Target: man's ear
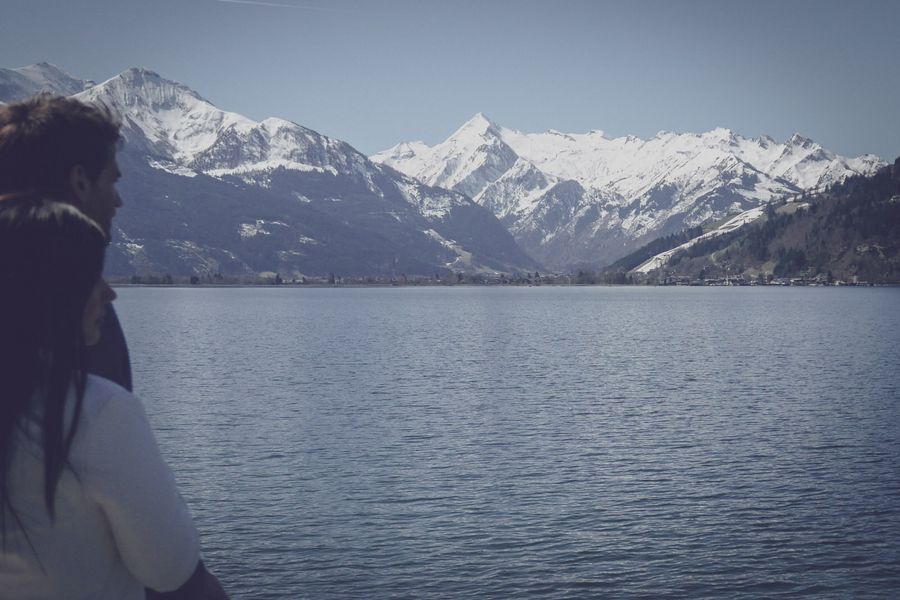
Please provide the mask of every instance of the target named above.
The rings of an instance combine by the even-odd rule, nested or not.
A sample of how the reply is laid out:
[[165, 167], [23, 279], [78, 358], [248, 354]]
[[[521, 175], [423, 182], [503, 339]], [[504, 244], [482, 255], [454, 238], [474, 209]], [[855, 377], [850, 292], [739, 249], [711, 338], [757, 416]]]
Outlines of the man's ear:
[[85, 199], [90, 190], [91, 182], [83, 165], [78, 164], [70, 168], [67, 180], [69, 191], [74, 204], [81, 206], [85, 203]]

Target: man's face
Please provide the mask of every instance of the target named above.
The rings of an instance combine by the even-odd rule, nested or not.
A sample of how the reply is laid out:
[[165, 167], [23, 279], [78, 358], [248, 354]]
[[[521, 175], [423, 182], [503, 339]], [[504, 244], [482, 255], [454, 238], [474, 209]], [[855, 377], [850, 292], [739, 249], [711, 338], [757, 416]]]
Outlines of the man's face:
[[94, 182], [86, 177], [84, 187], [79, 197], [79, 207], [86, 215], [92, 219], [109, 235], [111, 231], [111, 223], [118, 207], [123, 205], [116, 189], [116, 183], [122, 176], [115, 158], [115, 149], [110, 152], [110, 157]]

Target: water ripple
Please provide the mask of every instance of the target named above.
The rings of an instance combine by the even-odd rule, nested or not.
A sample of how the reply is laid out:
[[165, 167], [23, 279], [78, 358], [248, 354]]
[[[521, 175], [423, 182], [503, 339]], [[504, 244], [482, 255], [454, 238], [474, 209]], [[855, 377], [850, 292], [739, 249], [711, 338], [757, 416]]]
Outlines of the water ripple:
[[235, 598], [834, 598], [887, 598], [900, 588], [900, 322], [898, 290], [589, 288], [389, 289], [121, 289], [120, 311], [133, 351], [136, 385], [201, 531], [206, 559]]

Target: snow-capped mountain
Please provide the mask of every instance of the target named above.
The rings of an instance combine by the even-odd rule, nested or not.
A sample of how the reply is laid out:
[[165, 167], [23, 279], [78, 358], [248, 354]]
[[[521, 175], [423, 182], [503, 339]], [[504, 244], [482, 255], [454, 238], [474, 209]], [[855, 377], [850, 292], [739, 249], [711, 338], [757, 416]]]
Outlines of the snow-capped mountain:
[[404, 143], [371, 156], [374, 161], [391, 166], [426, 183], [448, 187], [467, 194], [502, 220], [525, 250], [548, 266], [563, 269], [581, 265], [604, 266], [654, 238], [725, 215], [751, 209], [775, 198], [824, 187], [853, 174], [870, 174], [886, 163], [871, 154], [855, 158], [840, 157], [796, 133], [783, 144], [768, 137], [748, 139], [722, 128], [700, 134], [680, 134], [661, 132], [648, 141], [631, 136], [608, 139], [601, 130], [582, 134], [567, 134], [554, 131], [532, 134], [505, 128], [478, 113], [443, 142], [431, 147], [421, 142]]
[[84, 90], [93, 85], [92, 81], [78, 79], [71, 76], [54, 65], [45, 62], [14, 69], [0, 68], [0, 101], [8, 103], [24, 99], [39, 92], [46, 91], [63, 95], [71, 95]]
[[511, 235], [489, 212], [461, 193], [427, 186], [386, 166], [376, 164], [344, 142], [326, 136], [286, 120], [271, 118], [258, 122], [218, 108], [185, 85], [165, 79], [151, 70], [134, 68], [78, 93], [75, 97], [111, 107], [122, 118], [125, 143], [119, 158], [124, 174], [121, 184], [125, 204], [114, 223], [117, 230], [107, 269], [118, 275], [152, 271], [182, 275], [221, 273], [244, 274], [272, 271], [290, 275], [347, 275], [433, 274], [444, 271], [507, 271], [532, 270], [538, 265], [516, 245]]
[[123, 118], [126, 142], [129, 149], [137, 149], [154, 159], [153, 166], [180, 175], [203, 173], [217, 177], [236, 175], [258, 183], [260, 175], [278, 168], [365, 177], [372, 171], [380, 170], [345, 142], [329, 138], [294, 123], [273, 117], [258, 123], [237, 113], [220, 110], [188, 87], [165, 79], [147, 69], [132, 68], [76, 96], [83, 100], [113, 106]]

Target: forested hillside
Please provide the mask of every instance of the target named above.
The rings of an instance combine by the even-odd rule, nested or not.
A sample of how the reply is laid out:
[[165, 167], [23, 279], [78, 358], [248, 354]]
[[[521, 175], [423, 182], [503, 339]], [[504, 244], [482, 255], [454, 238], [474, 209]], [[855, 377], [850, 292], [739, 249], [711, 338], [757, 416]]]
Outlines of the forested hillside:
[[606, 271], [628, 271], [643, 263], [657, 254], [667, 251], [701, 235], [704, 231], [703, 226], [699, 225], [657, 239], [651, 242], [613, 263]]
[[[678, 278], [694, 281], [729, 277], [758, 282], [786, 279], [827, 282], [900, 283], [900, 157], [895, 163], [868, 177], [855, 176], [831, 187], [825, 193], [770, 204], [761, 219], [731, 233], [700, 242], [673, 255], [661, 272], [650, 276], [651, 281]], [[652, 256], [651, 251], [669, 245], [660, 240], [634, 254], [635, 258]], [[621, 269], [632, 268], [630, 262], [616, 265]]]

